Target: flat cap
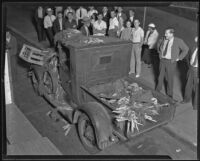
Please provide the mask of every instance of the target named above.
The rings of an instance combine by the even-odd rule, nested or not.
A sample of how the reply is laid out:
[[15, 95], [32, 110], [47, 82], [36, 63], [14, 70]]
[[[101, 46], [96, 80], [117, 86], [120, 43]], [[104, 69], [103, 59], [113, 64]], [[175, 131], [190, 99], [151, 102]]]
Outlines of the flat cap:
[[155, 28], [156, 27], [155, 24], [151, 23], [147, 26], [150, 27]]

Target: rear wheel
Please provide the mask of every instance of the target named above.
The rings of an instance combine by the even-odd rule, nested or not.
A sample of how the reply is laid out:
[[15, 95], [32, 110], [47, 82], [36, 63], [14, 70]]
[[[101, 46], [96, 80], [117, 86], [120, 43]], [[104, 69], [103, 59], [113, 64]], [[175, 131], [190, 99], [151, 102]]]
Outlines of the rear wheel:
[[93, 126], [91, 121], [87, 115], [86, 114], [82, 114], [79, 118], [78, 123], [78, 130], [79, 136], [83, 145], [86, 150], [92, 154], [94, 154], [100, 151], [101, 150], [97, 147], [97, 143], [95, 133], [94, 126]]

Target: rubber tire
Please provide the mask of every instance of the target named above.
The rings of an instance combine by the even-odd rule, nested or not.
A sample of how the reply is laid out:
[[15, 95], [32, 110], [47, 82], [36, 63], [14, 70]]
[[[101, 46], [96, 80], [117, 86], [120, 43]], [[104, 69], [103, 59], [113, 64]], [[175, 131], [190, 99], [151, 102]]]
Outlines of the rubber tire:
[[84, 131], [83, 130], [84, 126], [83, 128], [85, 120], [89, 120], [91, 123], [94, 135], [95, 135], [95, 131], [91, 121], [87, 115], [83, 113], [83, 114], [80, 115], [78, 121], [78, 133], [81, 141], [85, 149], [91, 154], [95, 154], [101, 151], [97, 146], [96, 136], [94, 136], [95, 140], [96, 146], [92, 146], [92, 147], [87, 145], [87, 142], [86, 144], [85, 139], [83, 135]]

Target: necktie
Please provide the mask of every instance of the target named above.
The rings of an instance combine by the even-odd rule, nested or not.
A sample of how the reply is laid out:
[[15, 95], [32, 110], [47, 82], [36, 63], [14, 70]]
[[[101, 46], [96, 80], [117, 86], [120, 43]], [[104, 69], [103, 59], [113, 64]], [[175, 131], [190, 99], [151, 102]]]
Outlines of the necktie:
[[82, 9], [80, 9], [80, 18], [82, 18]]
[[169, 41], [168, 39], [167, 41], [167, 45], [166, 43], [165, 49], [163, 53], [163, 56], [166, 56], [168, 47]]
[[197, 51], [196, 50], [194, 61], [193, 60], [192, 66], [195, 66], [197, 63], [197, 56], [198, 48]]
[[148, 40], [150, 36], [152, 33], [153, 32], [150, 32], [147, 37], [147, 43], [148, 41]]

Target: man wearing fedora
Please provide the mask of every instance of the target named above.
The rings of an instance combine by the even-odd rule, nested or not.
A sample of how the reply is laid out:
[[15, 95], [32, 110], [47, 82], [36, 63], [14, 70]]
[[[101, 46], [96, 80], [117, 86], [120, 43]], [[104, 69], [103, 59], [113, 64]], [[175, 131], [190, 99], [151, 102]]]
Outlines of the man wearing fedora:
[[117, 20], [115, 11], [111, 11], [111, 17], [109, 21], [109, 25], [108, 36], [113, 37], [117, 37], [117, 32], [119, 28], [119, 21]]
[[148, 67], [150, 67], [150, 66], [153, 61], [153, 56], [156, 52], [155, 48], [158, 38], [159, 35], [156, 29], [156, 27], [154, 23], [150, 23], [148, 26], [148, 32], [147, 30], [146, 35], [144, 41], [143, 50], [144, 48], [143, 53], [142, 59], [147, 65], [148, 63]]
[[47, 36], [50, 43], [51, 48], [52, 47], [54, 46], [53, 37], [54, 37], [53, 30], [53, 22], [54, 22], [56, 18], [53, 14], [53, 10], [51, 8], [47, 8], [47, 14], [44, 19], [44, 27], [46, 30]]
[[80, 30], [81, 31], [83, 35], [88, 36], [90, 36], [89, 25], [90, 27], [90, 18], [88, 17], [83, 17], [83, 22], [82, 20], [83, 24], [83, 25]]

